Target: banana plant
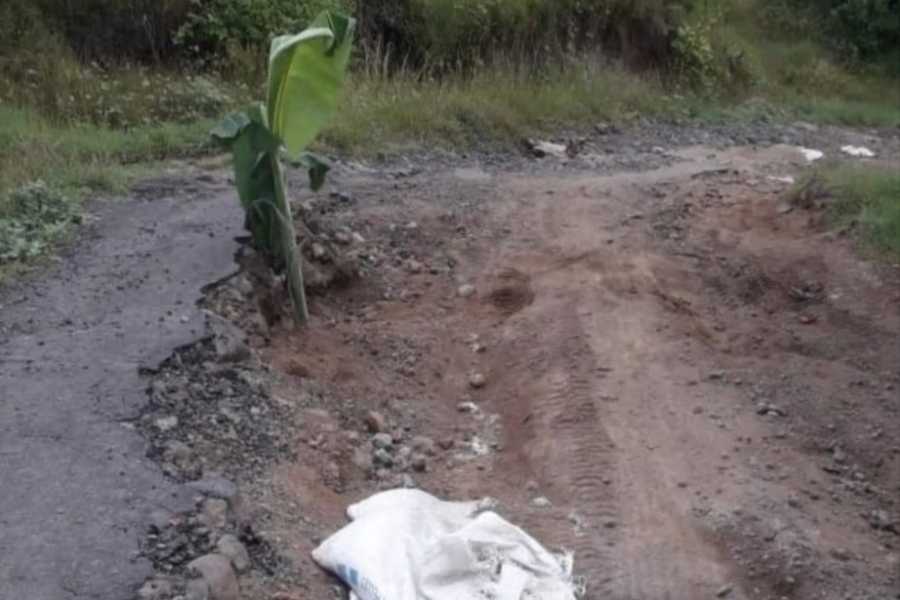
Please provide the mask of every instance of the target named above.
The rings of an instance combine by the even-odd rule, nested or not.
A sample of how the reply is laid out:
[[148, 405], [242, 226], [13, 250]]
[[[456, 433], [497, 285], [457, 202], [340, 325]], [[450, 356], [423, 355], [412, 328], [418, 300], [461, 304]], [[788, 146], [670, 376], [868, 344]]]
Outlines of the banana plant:
[[297, 247], [293, 218], [287, 196], [287, 186], [283, 165], [284, 159], [306, 168], [314, 191], [323, 185], [328, 168], [324, 162], [305, 150], [335, 113], [351, 52], [355, 20], [342, 14], [325, 11], [302, 33], [277, 37], [272, 41], [268, 65], [267, 98], [225, 118], [210, 134], [229, 146], [233, 155], [235, 183], [240, 201], [245, 211], [245, 223], [257, 247], [267, 253], [275, 264], [285, 268], [295, 323], [304, 324], [309, 317], [301, 265], [302, 258]]

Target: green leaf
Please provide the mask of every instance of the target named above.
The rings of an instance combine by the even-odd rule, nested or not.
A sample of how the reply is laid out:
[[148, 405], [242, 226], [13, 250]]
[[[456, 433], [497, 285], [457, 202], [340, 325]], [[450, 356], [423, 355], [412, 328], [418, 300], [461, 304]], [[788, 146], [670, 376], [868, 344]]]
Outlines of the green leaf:
[[281, 255], [280, 233], [282, 229], [277, 216], [273, 211], [276, 204], [276, 183], [273, 162], [282, 144], [266, 127], [264, 108], [260, 103], [249, 106], [246, 111], [228, 116], [222, 123], [213, 130], [212, 135], [228, 143], [233, 153], [235, 182], [239, 197], [246, 214], [245, 226], [250, 231], [257, 246], [276, 257]]
[[283, 141], [289, 155], [296, 157], [307, 147], [337, 110], [338, 101], [351, 51], [355, 20], [343, 15], [325, 11], [319, 15], [308, 29], [297, 35], [281, 36], [274, 39], [271, 46], [269, 65], [267, 116], [273, 134]]
[[227, 116], [214, 128], [210, 132], [211, 136], [227, 143], [232, 141], [250, 124], [250, 120], [248, 116], [245, 112], [237, 112]]
[[310, 188], [314, 191], [318, 191], [324, 184], [328, 172], [330, 171], [331, 167], [325, 160], [312, 153], [307, 152], [303, 152], [293, 165], [302, 167], [307, 170], [310, 182]]

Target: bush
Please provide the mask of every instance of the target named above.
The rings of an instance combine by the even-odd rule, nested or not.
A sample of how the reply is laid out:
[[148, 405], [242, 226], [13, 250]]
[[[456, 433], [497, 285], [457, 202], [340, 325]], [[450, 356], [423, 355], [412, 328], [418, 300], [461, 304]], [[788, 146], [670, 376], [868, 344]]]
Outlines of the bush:
[[360, 28], [368, 59], [436, 71], [472, 66], [501, 56], [513, 58], [533, 64], [547, 63], [573, 52], [602, 49], [636, 67], [660, 66], [669, 60], [672, 42], [677, 25], [692, 3], [686, 0], [358, 0], [358, 12], [361, 23]]
[[267, 50], [269, 42], [274, 35], [301, 30], [322, 10], [352, 10], [352, 0], [191, 0], [185, 22], [179, 27], [175, 36], [176, 43], [191, 56], [200, 59], [205, 63], [220, 64], [226, 61], [216, 59], [228, 58], [229, 48]]
[[49, 244], [58, 239], [72, 223], [80, 219], [79, 212], [75, 204], [59, 192], [39, 181], [21, 187], [12, 192], [5, 203], [5, 209], [0, 216], [0, 263], [37, 256], [43, 252]]
[[190, 5], [189, 0], [81, 0], [74, 2], [67, 0], [32, 0], [33, 5], [39, 9], [48, 28], [62, 35], [73, 51], [83, 60], [133, 60], [161, 62], [172, 58], [174, 50], [174, 34], [187, 16]]
[[900, 6], [900, 0], [767, 0], [762, 3], [763, 13], [771, 24], [788, 35], [813, 37], [829, 46], [844, 59], [850, 61], [892, 61], [896, 70], [900, 72]]

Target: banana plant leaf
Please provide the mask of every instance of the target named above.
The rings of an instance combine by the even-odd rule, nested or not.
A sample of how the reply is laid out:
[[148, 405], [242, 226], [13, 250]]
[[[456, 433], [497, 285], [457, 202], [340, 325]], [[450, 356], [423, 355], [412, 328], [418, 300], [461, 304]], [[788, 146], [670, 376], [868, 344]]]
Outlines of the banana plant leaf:
[[316, 18], [308, 29], [297, 35], [281, 36], [274, 39], [270, 49], [267, 112], [268, 120], [272, 133], [282, 141], [290, 157], [296, 158], [313, 140], [336, 111], [351, 51], [355, 20], [340, 14], [324, 12]]
[[266, 127], [264, 110], [262, 104], [254, 104], [245, 111], [230, 115], [211, 132], [213, 136], [229, 145], [232, 151], [234, 163], [235, 182], [240, 200], [246, 214], [245, 225], [257, 244], [277, 259], [283, 258], [280, 233], [283, 228], [277, 207], [276, 174], [273, 168], [273, 158], [277, 157], [281, 143]]

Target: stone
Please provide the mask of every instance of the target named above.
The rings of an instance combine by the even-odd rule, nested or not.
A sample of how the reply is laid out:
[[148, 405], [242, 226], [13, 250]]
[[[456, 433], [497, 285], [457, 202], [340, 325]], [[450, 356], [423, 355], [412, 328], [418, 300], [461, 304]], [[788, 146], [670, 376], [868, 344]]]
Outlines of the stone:
[[137, 596], [139, 600], [168, 600], [172, 594], [173, 590], [173, 586], [171, 581], [164, 579], [157, 578], [146, 581], [138, 591]]
[[221, 554], [208, 554], [190, 562], [187, 567], [189, 572], [199, 575], [205, 582], [208, 588], [208, 600], [240, 600], [240, 590], [238, 581], [229, 559]]
[[485, 376], [481, 373], [476, 373], [470, 374], [469, 381], [469, 385], [474, 389], [481, 389], [486, 385], [487, 381]]
[[341, 230], [334, 232], [333, 237], [336, 243], [343, 245], [348, 245], [352, 243], [352, 237], [350, 233], [344, 230]]
[[719, 589], [716, 593], [716, 598], [724, 598], [730, 595], [733, 591], [733, 586], [729, 585], [725, 585]]
[[234, 510], [234, 504], [239, 495], [237, 486], [229, 480], [222, 477], [213, 476], [186, 483], [186, 485], [193, 490], [210, 497], [222, 499], [228, 501]]
[[228, 519], [228, 505], [227, 501], [217, 498], [209, 498], [204, 501], [202, 510], [201, 519], [206, 526], [212, 529], [222, 529], [227, 525]]
[[375, 464], [385, 467], [390, 468], [394, 462], [393, 458], [389, 452], [383, 448], [380, 448], [375, 450], [373, 457]]
[[371, 470], [373, 466], [373, 460], [370, 446], [356, 448], [353, 453], [352, 461], [354, 465], [366, 473]]
[[210, 596], [209, 586], [206, 580], [202, 578], [198, 578], [187, 582], [184, 600], [209, 600]]
[[206, 320], [206, 326], [212, 337], [214, 349], [219, 362], [230, 363], [242, 362], [251, 358], [252, 354], [242, 330], [226, 319], [208, 310], [204, 312]]
[[422, 263], [414, 259], [410, 259], [405, 262], [405, 267], [408, 272], [412, 274], [416, 274], [420, 273], [423, 269]]
[[547, 508], [552, 506], [552, 502], [548, 498], [541, 496], [533, 499], [531, 502], [532, 505], [539, 508]]
[[832, 548], [830, 552], [831, 556], [838, 560], [848, 562], [851, 558], [851, 554], [846, 548]]
[[249, 554], [245, 546], [239, 541], [237, 537], [231, 534], [226, 534], [219, 539], [216, 546], [219, 553], [228, 558], [237, 573], [243, 573], [251, 566]]
[[186, 444], [176, 440], [171, 440], [166, 442], [163, 448], [163, 459], [174, 463], [177, 465], [184, 463], [190, 460], [192, 456], [192, 449]]
[[474, 285], [470, 284], [464, 284], [459, 287], [457, 291], [458, 295], [463, 298], [469, 298], [475, 295], [476, 289]]
[[435, 454], [435, 443], [431, 438], [424, 436], [414, 436], [411, 442], [411, 446], [414, 452], [420, 453], [426, 455], [431, 456]]
[[424, 454], [416, 453], [412, 455], [410, 462], [411, 465], [414, 470], [419, 472], [423, 472], [427, 470], [427, 460]]
[[376, 449], [387, 449], [393, 447], [393, 438], [390, 434], [386, 433], [379, 433], [374, 435], [372, 439], [373, 444]]
[[376, 411], [369, 411], [366, 416], [365, 420], [365, 424], [369, 432], [375, 434], [380, 433], [385, 431], [387, 427], [387, 423], [385, 417], [380, 413]]
[[324, 258], [327, 254], [325, 247], [320, 243], [316, 242], [311, 245], [312, 254], [315, 259], [320, 260]]
[[845, 462], [847, 458], [846, 454], [840, 447], [836, 447], [833, 452], [833, 458], [836, 463], [841, 464]]
[[155, 421], [155, 425], [161, 432], [165, 432], [173, 429], [178, 426], [179, 421], [176, 416], [167, 416], [159, 418]]

